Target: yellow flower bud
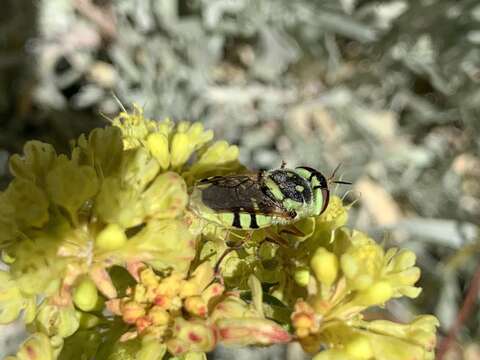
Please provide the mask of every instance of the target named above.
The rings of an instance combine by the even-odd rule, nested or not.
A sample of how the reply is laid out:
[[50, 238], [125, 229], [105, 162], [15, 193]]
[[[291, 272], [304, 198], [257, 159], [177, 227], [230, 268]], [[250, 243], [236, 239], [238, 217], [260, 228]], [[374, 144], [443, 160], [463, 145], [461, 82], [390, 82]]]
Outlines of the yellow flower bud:
[[212, 326], [203, 320], [197, 319], [188, 321], [178, 316], [175, 321], [174, 330], [172, 338], [166, 342], [171, 353], [177, 355], [192, 351], [201, 351], [199, 352], [211, 351], [215, 347], [217, 340], [217, 334]]
[[157, 160], [159, 164], [162, 169], [167, 169], [170, 164], [170, 158], [168, 138], [164, 134], [158, 133], [150, 133], [147, 138], [147, 146], [155, 159]]
[[307, 337], [310, 333], [309, 328], [304, 327], [300, 327], [295, 329], [295, 333], [298, 338], [303, 338]]
[[310, 278], [310, 272], [308, 269], [304, 268], [299, 268], [295, 271], [294, 275], [294, 279], [296, 283], [300, 286], [305, 287], [308, 285]]
[[120, 248], [127, 242], [127, 238], [125, 233], [119, 225], [115, 224], [109, 224], [97, 235], [95, 243], [96, 247], [101, 250], [109, 251], [114, 250]]
[[312, 268], [318, 281], [327, 286], [331, 286], [336, 279], [338, 274], [339, 265], [337, 256], [324, 248], [319, 247], [316, 251], [310, 262]]
[[207, 310], [208, 312], [207, 306], [205, 302], [202, 298], [201, 296], [192, 296], [185, 299], [184, 304], [185, 309], [191, 314], [194, 315], [201, 317], [205, 317], [207, 314]]
[[314, 326], [314, 321], [311, 316], [306, 315], [308, 314], [301, 313], [292, 317], [292, 325], [296, 328], [306, 328], [308, 329]]
[[126, 323], [130, 324], [134, 324], [139, 318], [145, 315], [145, 309], [138, 303], [134, 301], [130, 301], [126, 303], [121, 307], [123, 321]]
[[73, 300], [76, 306], [83, 311], [87, 312], [93, 310], [98, 300], [98, 292], [95, 283], [88, 277], [83, 277], [74, 289]]
[[366, 360], [371, 359], [374, 354], [370, 342], [366, 336], [359, 335], [354, 337], [354, 339], [350, 340], [346, 345], [344, 351], [349, 355], [351, 359]]
[[153, 306], [148, 313], [148, 316], [154, 325], [159, 326], [168, 324], [170, 317], [169, 313], [161, 307], [159, 306]]

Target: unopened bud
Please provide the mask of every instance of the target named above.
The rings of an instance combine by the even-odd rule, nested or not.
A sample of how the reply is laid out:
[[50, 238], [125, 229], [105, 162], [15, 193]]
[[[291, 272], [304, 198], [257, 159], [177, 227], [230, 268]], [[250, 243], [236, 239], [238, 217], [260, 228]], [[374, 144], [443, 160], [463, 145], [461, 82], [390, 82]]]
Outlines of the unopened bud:
[[115, 224], [109, 224], [97, 235], [96, 240], [96, 246], [101, 250], [109, 251], [117, 249], [123, 246], [127, 242], [127, 238], [125, 233], [123, 229], [119, 225]]
[[97, 303], [98, 299], [98, 292], [95, 283], [88, 277], [84, 277], [77, 285], [74, 290], [73, 300], [75, 304], [80, 310], [88, 312], [88, 311], [92, 311], [95, 307]]
[[201, 296], [192, 296], [187, 298], [186, 297], [184, 304], [185, 309], [191, 314], [194, 315], [201, 317], [205, 317], [207, 314], [207, 307], [205, 302], [202, 298]]
[[145, 315], [145, 309], [138, 303], [134, 301], [131, 301], [124, 304], [123, 305], [121, 309], [122, 311], [122, 317], [125, 323], [132, 324], [134, 324], [137, 320], [139, 318]]
[[159, 326], [168, 324], [170, 317], [167, 311], [158, 306], [153, 306], [150, 310], [148, 314], [149, 317], [154, 325]]
[[295, 271], [294, 275], [294, 279], [296, 283], [300, 286], [305, 287], [308, 285], [310, 278], [310, 272], [308, 269], [304, 268], [299, 268]]
[[311, 266], [318, 281], [327, 286], [331, 286], [336, 279], [338, 274], [339, 265], [337, 256], [324, 248], [320, 247], [316, 251], [310, 262]]

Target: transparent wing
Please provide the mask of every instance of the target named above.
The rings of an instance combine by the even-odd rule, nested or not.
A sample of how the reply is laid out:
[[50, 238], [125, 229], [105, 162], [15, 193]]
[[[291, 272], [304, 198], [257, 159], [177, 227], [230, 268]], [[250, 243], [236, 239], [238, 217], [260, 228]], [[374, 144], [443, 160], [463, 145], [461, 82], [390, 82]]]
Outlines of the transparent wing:
[[202, 190], [202, 200], [205, 205], [218, 212], [244, 212], [267, 215], [273, 215], [287, 218], [291, 218], [291, 214], [283, 208], [282, 204], [275, 199], [269, 196], [265, 190], [262, 178], [261, 173], [256, 173], [252, 174], [247, 174], [224, 176], [216, 176], [200, 180], [196, 185]]

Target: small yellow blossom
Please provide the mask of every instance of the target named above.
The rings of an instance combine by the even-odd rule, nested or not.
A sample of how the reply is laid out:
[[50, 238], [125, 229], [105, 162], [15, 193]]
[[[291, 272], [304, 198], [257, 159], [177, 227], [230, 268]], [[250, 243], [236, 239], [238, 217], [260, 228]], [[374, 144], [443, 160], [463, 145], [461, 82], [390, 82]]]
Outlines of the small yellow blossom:
[[159, 306], [154, 306], [148, 311], [148, 316], [151, 320], [154, 325], [157, 326], [167, 325], [170, 319], [170, 315], [169, 314], [166, 310]]
[[122, 316], [124, 322], [128, 324], [135, 324], [138, 319], [144, 316], [146, 312], [144, 307], [139, 303], [135, 301], [128, 301], [123, 304], [121, 308]]

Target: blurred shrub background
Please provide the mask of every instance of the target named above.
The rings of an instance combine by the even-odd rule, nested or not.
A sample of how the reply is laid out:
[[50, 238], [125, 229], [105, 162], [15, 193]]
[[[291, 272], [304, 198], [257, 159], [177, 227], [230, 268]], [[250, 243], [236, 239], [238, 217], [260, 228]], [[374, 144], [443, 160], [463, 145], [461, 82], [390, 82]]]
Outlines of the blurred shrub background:
[[[58, 149], [67, 149], [69, 139], [108, 122], [104, 119], [121, 110], [113, 94], [128, 108], [136, 101], [150, 118], [182, 120], [201, 120], [220, 137], [240, 146], [242, 161], [253, 169], [278, 167], [283, 159], [291, 167], [301, 164], [316, 167], [327, 175], [341, 162], [341, 175], [355, 184], [351, 189], [336, 189], [337, 194], [345, 194], [345, 202], [355, 202], [351, 225], [373, 234], [380, 241], [413, 249], [423, 270], [421, 285], [425, 290], [415, 303], [395, 301], [371, 317], [390, 317], [406, 321], [418, 312], [434, 313], [441, 321], [439, 356], [450, 359], [480, 359], [480, 313], [478, 305], [479, 260], [480, 184], [480, 7], [478, 0], [400, 0], [390, 1], [344, 0], [3, 0], [0, 16], [0, 177], [2, 188], [8, 183], [7, 157], [21, 150], [25, 141], [33, 138], [54, 143]], [[248, 354], [251, 359], [294, 359], [287, 348]], [[0, 349], [8, 350], [15, 342], [10, 329], [0, 328]], [[215, 358], [230, 358], [221, 350]]]

